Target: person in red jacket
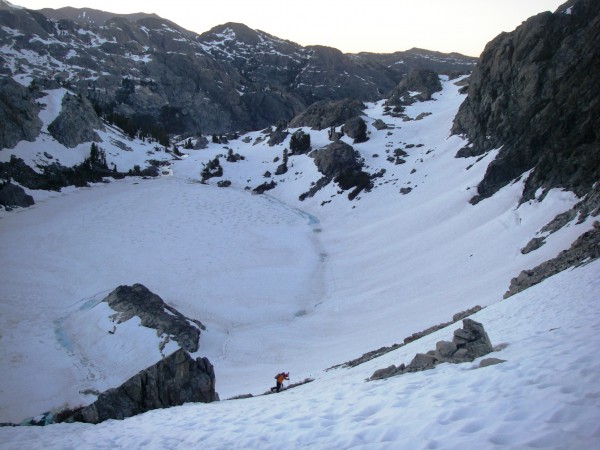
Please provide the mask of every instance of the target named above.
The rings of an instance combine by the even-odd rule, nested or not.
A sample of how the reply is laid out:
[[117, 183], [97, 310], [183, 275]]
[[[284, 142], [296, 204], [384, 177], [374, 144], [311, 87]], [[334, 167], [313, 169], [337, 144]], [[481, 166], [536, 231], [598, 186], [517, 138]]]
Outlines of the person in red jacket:
[[280, 392], [280, 391], [283, 386], [283, 381], [285, 380], [289, 380], [289, 371], [288, 373], [282, 372], [283, 373], [279, 373], [274, 377], [276, 380], [276, 386], [271, 388], [271, 392]]

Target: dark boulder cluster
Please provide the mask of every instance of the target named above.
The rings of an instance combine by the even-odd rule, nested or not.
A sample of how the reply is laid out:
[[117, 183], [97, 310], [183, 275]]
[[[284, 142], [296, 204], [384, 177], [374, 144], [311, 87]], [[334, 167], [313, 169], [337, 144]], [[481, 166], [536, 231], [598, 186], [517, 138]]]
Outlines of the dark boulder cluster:
[[65, 420], [67, 422], [82, 422], [96, 424], [109, 419], [123, 419], [155, 409], [164, 408], [181, 405], [190, 402], [201, 402], [206, 403], [218, 401], [219, 397], [215, 390], [215, 378], [214, 369], [208, 358], [200, 358], [194, 359], [182, 348], [172, 354], [135, 375], [117, 388], [110, 389], [100, 394], [98, 398], [94, 403], [82, 408]]
[[455, 330], [452, 341], [439, 341], [436, 345], [436, 349], [425, 353], [417, 353], [411, 362], [407, 365], [402, 364], [398, 366], [393, 365], [386, 368], [375, 371], [370, 378], [370, 380], [376, 380], [411, 372], [421, 371], [434, 368], [438, 364], [446, 362], [453, 363], [460, 363], [472, 361], [477, 358], [490, 353], [494, 350], [490, 340], [482, 324], [471, 319], [464, 319], [462, 328]]

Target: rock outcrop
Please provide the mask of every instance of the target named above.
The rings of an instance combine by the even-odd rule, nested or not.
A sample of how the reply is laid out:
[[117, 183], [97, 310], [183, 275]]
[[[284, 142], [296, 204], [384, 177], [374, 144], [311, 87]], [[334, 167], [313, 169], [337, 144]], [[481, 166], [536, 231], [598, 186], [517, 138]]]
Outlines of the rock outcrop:
[[82, 143], [89, 142], [99, 142], [101, 139], [95, 130], [104, 130], [104, 126], [88, 100], [80, 96], [76, 96], [66, 93], [62, 100], [62, 108], [60, 113], [56, 119], [48, 125], [48, 130], [53, 137], [67, 148], [73, 148]]
[[507, 298], [530, 287], [539, 283], [551, 276], [571, 267], [577, 267], [596, 259], [600, 258], [600, 223], [595, 221], [592, 229], [584, 233], [572, 244], [570, 248], [561, 252], [558, 256], [539, 265], [532, 269], [523, 271], [516, 277], [512, 279], [508, 291], [504, 294], [504, 298]]
[[92, 404], [82, 408], [66, 420], [66, 422], [82, 422], [96, 424], [111, 419], [122, 419], [146, 412], [150, 410], [181, 405], [190, 402], [201, 402], [206, 403], [218, 401], [219, 397], [215, 390], [215, 379], [214, 368], [207, 358], [192, 359], [185, 350], [181, 349], [135, 375], [117, 388], [110, 389], [100, 394], [97, 400]]
[[4, 148], [14, 148], [18, 142], [23, 140], [32, 141], [39, 135], [42, 125], [42, 123], [38, 116], [41, 107], [35, 102], [36, 98], [32, 91], [19, 84], [11, 78], [5, 77], [0, 77], [0, 122], [2, 125], [0, 128], [0, 150]]
[[348, 196], [350, 200], [354, 199], [362, 190], [369, 190], [372, 186], [372, 176], [363, 171], [363, 163], [358, 152], [350, 145], [342, 141], [336, 141], [323, 148], [315, 150], [309, 154], [314, 160], [315, 164], [324, 177], [320, 180], [306, 193], [300, 196], [300, 200], [304, 200], [307, 196], [312, 196], [319, 190], [334, 180], [343, 191], [352, 189]]
[[157, 295], [153, 293], [140, 283], [132, 286], [119, 286], [102, 301], [107, 303], [109, 307], [117, 312], [112, 319], [118, 323], [124, 322], [135, 316], [140, 317], [142, 326], [155, 329], [158, 336], [165, 336], [165, 339], [176, 341], [182, 349], [192, 352], [198, 351], [200, 333], [204, 328], [201, 322], [188, 318], [172, 307], [168, 305]]
[[329, 101], [325, 100], [317, 102], [310, 106], [303, 112], [295, 117], [290, 121], [289, 126], [293, 128], [300, 127], [309, 127], [316, 130], [322, 130], [327, 128], [340, 126], [353, 117], [360, 116], [365, 108], [365, 105], [360, 100], [344, 99], [345, 100]]
[[27, 194], [22, 187], [13, 184], [9, 182], [5, 183], [0, 183], [0, 205], [6, 207], [7, 209], [11, 209], [15, 207], [27, 207], [33, 205], [34, 203], [33, 197]]
[[453, 133], [464, 135], [470, 142], [456, 156], [476, 156], [493, 149], [500, 149], [497, 158], [491, 162], [472, 202], [476, 202], [488, 197], [527, 171], [532, 170], [525, 183], [523, 201], [532, 199], [539, 188], [559, 187], [574, 191], [579, 196], [583, 196], [600, 177], [600, 5], [597, 0], [570, 0], [553, 13], [545, 12], [529, 19], [511, 33], [502, 33], [487, 45], [470, 79], [467, 98], [462, 104], [454, 122]]
[[490, 353], [494, 350], [490, 340], [482, 324], [471, 319], [464, 319], [462, 328], [455, 330], [452, 341], [439, 341], [436, 345], [436, 349], [425, 353], [417, 353], [408, 365], [402, 364], [399, 366], [392, 365], [386, 368], [375, 371], [370, 378], [370, 380], [382, 379], [401, 374], [431, 369], [437, 365], [444, 362], [453, 363], [459, 363], [468, 362]]
[[353, 143], [360, 143], [364, 142], [368, 140], [367, 133], [367, 127], [365, 121], [361, 117], [357, 116], [350, 119], [343, 125], [342, 132], [349, 137], [353, 139]]
[[385, 105], [392, 106], [406, 106], [414, 103], [418, 101], [426, 101], [431, 99], [433, 94], [442, 90], [442, 86], [437, 72], [423, 69], [419, 70], [415, 69], [408, 72], [394, 89], [390, 93]]

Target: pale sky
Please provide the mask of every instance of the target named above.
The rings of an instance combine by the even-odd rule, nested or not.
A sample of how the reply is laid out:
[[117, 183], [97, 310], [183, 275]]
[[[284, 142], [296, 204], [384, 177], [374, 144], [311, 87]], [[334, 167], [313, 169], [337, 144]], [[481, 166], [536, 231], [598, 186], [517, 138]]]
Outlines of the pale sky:
[[487, 42], [503, 31], [511, 31], [529, 17], [543, 11], [554, 11], [567, 0], [294, 0], [102, 0], [12, 0], [11, 3], [31, 9], [71, 7], [86, 7], [119, 13], [143, 12], [156, 14], [172, 21], [189, 30], [202, 33], [217, 25], [229, 22], [240, 22], [283, 39], [290, 40], [302, 45], [320, 44], [337, 48], [346, 53], [354, 53], [362, 51], [386, 53], [417, 47], [444, 52], [454, 51], [473, 56], [479, 56]]

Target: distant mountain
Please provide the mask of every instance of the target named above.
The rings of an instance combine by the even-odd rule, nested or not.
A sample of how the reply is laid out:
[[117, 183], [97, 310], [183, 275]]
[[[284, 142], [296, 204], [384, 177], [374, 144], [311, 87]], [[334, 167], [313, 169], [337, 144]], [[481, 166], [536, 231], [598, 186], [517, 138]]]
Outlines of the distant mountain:
[[34, 86], [41, 89], [63, 86], [88, 98], [99, 114], [132, 131], [141, 129], [146, 133], [195, 135], [240, 130], [258, 129], [281, 119], [288, 120], [316, 101], [350, 98], [373, 100], [385, 97], [411, 68], [430, 68], [442, 73], [471, 71], [477, 59], [454, 54], [447, 55], [415, 50], [388, 55], [368, 54], [349, 55], [332, 48], [319, 46], [305, 47], [235, 23], [227, 23], [199, 35], [155, 15], [142, 13], [122, 15], [91, 9], [62, 8], [33, 11], [3, 3], [0, 12], [0, 44], [3, 48], [0, 73], [28, 85], [34, 80]]
[[88, 8], [82, 8], [65, 7], [57, 9], [45, 8], [37, 10], [50, 19], [58, 21], [63, 20], [69, 20], [84, 26], [94, 26], [99, 27], [104, 26], [107, 21], [114, 17], [121, 17], [133, 22], [141, 19], [150, 18], [160, 18], [155, 14], [140, 13], [124, 14], [119, 14]]

